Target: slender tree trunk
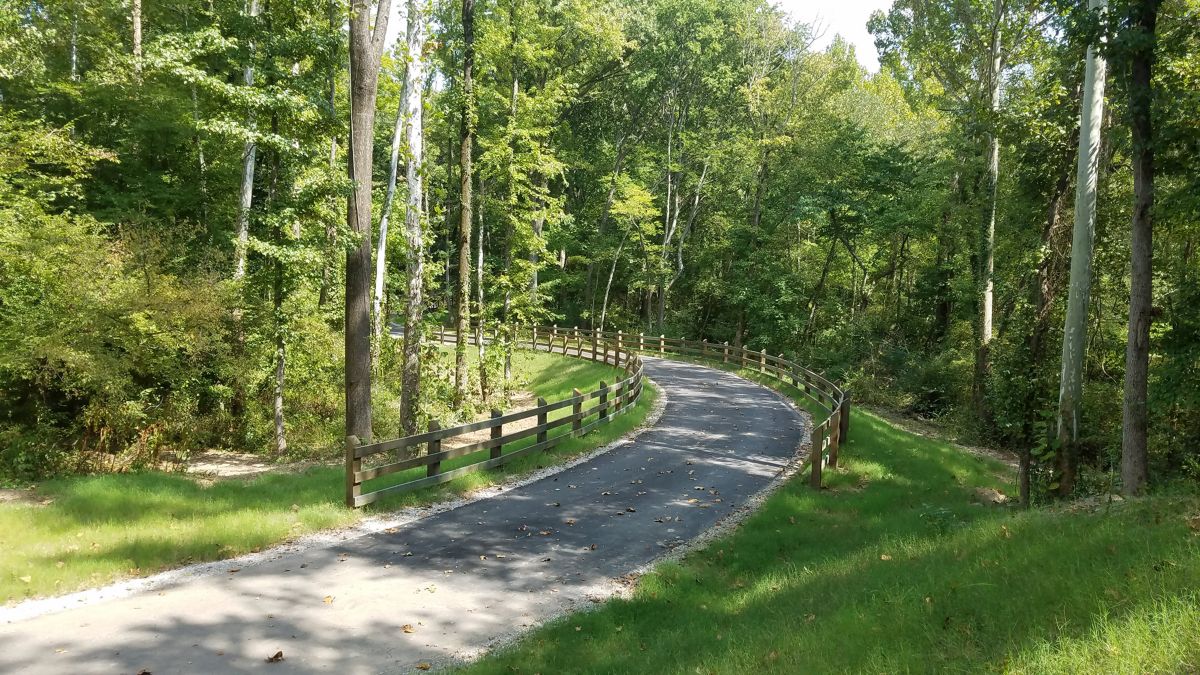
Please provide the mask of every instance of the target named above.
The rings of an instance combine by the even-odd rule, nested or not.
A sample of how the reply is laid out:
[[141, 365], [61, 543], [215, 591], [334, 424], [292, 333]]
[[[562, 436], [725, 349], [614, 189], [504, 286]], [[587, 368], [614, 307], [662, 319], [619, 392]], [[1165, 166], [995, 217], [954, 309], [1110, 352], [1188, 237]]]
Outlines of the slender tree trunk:
[[987, 137], [987, 184], [981, 231], [981, 254], [979, 262], [981, 293], [982, 298], [978, 342], [975, 358], [973, 396], [976, 413], [985, 426], [990, 426], [991, 417], [986, 394], [986, 382], [991, 370], [990, 349], [993, 333], [994, 253], [998, 182], [999, 174], [999, 139], [995, 129], [996, 119], [1000, 109], [1002, 64], [1000, 23], [1004, 0], [995, 0], [991, 40], [989, 50], [990, 67], [988, 84], [990, 97], [990, 110], [993, 118], [990, 122]]
[[[247, 126], [251, 137], [244, 143], [242, 159], [242, 176], [239, 206], [237, 214], [236, 231], [235, 266], [233, 278], [238, 281], [245, 277], [250, 212], [252, 207], [253, 188], [257, 147], [253, 137], [256, 127], [254, 111], [250, 110], [247, 117]], [[249, 41], [249, 55], [243, 70], [243, 82], [247, 89], [254, 86], [254, 72], [253, 61], [255, 50], [254, 40]], [[258, 0], [249, 0], [247, 11], [251, 20], [258, 16]], [[137, 33], [140, 41], [140, 27]]]
[[457, 322], [457, 335], [455, 365], [455, 382], [454, 403], [456, 407], [461, 406], [465, 400], [468, 376], [466, 357], [470, 326], [470, 240], [473, 223], [472, 214], [472, 159], [475, 119], [473, 83], [474, 47], [474, 0], [462, 0], [462, 17], [464, 36], [463, 93], [464, 99], [461, 122], [460, 181], [461, 209], [457, 240], [458, 257]]
[[[70, 81], [77, 82], [79, 78], [78, 75], [78, 8], [76, 7], [73, 12], [72, 19], [72, 28], [70, 42]], [[137, 11], [139, 12], [138, 23], [140, 24], [140, 3]], [[140, 25], [135, 29], [140, 35]]]
[[[1086, 61], [1079, 136], [1073, 235], [1068, 301], [1063, 335], [1059, 400], [1056, 430], [1059, 479], [1058, 494], [1068, 496], [1073, 490], [1076, 471], [1076, 458], [1082, 396], [1084, 359], [1087, 342], [1087, 315], [1090, 302], [1092, 253], [1094, 236], [1106, 64], [1095, 46], [1089, 46]], [[1106, 0], [1091, 0], [1089, 10], [1102, 11]]]
[[[142, 4], [142, 0], [132, 0], [131, 5], [132, 40], [132, 49], [134, 76], [135, 80], [140, 82], [142, 73], [143, 61]], [[251, 9], [249, 13], [251, 17], [256, 16], [256, 0], [251, 0]]]
[[[273, 404], [275, 452], [281, 456], [287, 449], [284, 401], [286, 378], [286, 340], [287, 322], [284, 313], [285, 290], [284, 263], [282, 257], [277, 254], [273, 262], [273, 274], [272, 291], [275, 357]], [[279, 152], [276, 150], [271, 153], [271, 172], [267, 198], [268, 209], [274, 204], [278, 191], [280, 164]], [[283, 222], [276, 224], [273, 234], [274, 243], [277, 248], [282, 248], [284, 244]], [[278, 134], [278, 117], [272, 115], [272, 134]]]
[[421, 0], [408, 0], [407, 50], [410, 56], [402, 95], [405, 103], [406, 119], [407, 174], [408, 196], [405, 221], [406, 241], [406, 266], [408, 281], [408, 301], [405, 319], [404, 358], [401, 388], [401, 417], [402, 433], [408, 435], [416, 432], [421, 373], [420, 357], [423, 325], [424, 237], [422, 223], [422, 201], [424, 191], [422, 173], [424, 144], [423, 123], [423, 100], [425, 72], [424, 53], [426, 21]]
[[1152, 71], [1155, 58], [1156, 21], [1161, 0], [1141, 0], [1134, 5], [1132, 28], [1142, 35], [1132, 46], [1129, 94], [1133, 150], [1134, 196], [1131, 249], [1131, 289], [1123, 411], [1123, 432], [1121, 465], [1122, 491], [1128, 495], [1140, 494], [1148, 480], [1148, 385], [1149, 331], [1153, 316], [1152, 299], [1152, 233], [1154, 198], [1154, 133], [1152, 115], [1153, 90]]
[[397, 184], [401, 143], [403, 135], [405, 115], [403, 96], [399, 105], [393, 130], [389, 161], [389, 170], [387, 187], [381, 213], [375, 267], [375, 275], [372, 318], [374, 322], [375, 354], [377, 358], [387, 318], [382, 313], [382, 304], [385, 293], [387, 237]]
[[475, 331], [480, 381], [480, 390], [481, 398], [485, 403], [489, 397], [489, 393], [484, 340], [484, 312], [485, 302], [483, 281], [484, 277], [484, 259], [485, 245], [484, 241], [486, 232], [485, 214], [486, 183], [481, 176], [479, 184], [478, 233], [477, 240], [476, 279], [476, 291], [477, 295], [475, 314], [477, 318]]
[[603, 333], [605, 324], [608, 302], [613, 279], [615, 275], [615, 270], [619, 261], [628, 234], [628, 230], [626, 230], [614, 255], [613, 260], [605, 287], [600, 318], [599, 329]]
[[[325, 225], [325, 253], [323, 257], [320, 287], [318, 297], [318, 309], [323, 308], [328, 301], [334, 275], [333, 268], [335, 263], [336, 235], [336, 223], [330, 218]], [[337, 122], [336, 96], [336, 73], [339, 65], [332, 64], [327, 77], [329, 113], [331, 122]], [[329, 158], [329, 170], [332, 175], [336, 170], [338, 137], [336, 131], [331, 134]], [[335, 30], [338, 26], [339, 18], [337, 8], [339, 0], [329, 0], [327, 7], [330, 28]]]
[[349, 177], [353, 185], [352, 192], [348, 197], [347, 219], [349, 228], [359, 240], [347, 253], [346, 268], [345, 331], [345, 391], [346, 433], [366, 443], [372, 436], [371, 385], [371, 332], [370, 328], [372, 184], [373, 139], [378, 77], [390, 7], [390, 0], [378, 2], [374, 28], [370, 24], [369, 0], [352, 0], [350, 20], [350, 108]]

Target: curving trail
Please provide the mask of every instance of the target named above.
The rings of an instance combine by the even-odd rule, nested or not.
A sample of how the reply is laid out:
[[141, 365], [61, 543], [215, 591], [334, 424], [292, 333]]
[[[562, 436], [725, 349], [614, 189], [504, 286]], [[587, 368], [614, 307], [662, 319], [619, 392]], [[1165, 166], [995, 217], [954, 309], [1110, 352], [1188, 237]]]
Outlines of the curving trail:
[[[727, 373], [692, 364], [645, 358], [645, 371], [667, 395], [667, 406], [657, 425], [611, 451], [536, 482], [389, 531], [278, 557], [231, 574], [203, 577], [139, 595], [0, 625], [0, 673], [207, 673], [248, 671], [366, 673], [411, 671], [419, 662], [442, 663], [452, 657], [477, 653], [496, 641], [614, 589], [613, 579], [627, 574], [707, 530], [765, 486], [786, 466], [805, 437], [806, 419], [774, 392]], [[268, 665], [264, 660], [282, 649], [284, 661]]]

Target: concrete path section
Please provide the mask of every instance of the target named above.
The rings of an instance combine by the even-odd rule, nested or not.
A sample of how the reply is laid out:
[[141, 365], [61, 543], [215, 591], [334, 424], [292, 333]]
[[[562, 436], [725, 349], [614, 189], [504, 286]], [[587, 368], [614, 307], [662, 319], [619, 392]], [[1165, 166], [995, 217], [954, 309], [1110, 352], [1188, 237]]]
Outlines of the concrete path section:
[[[381, 533], [359, 537], [329, 547], [284, 554], [272, 560], [136, 595], [0, 625], [0, 673], [318, 673], [414, 672], [414, 668], [478, 654], [487, 647], [583, 603], [611, 595], [618, 579], [704, 532], [772, 481], [792, 458], [805, 435], [806, 421], [776, 393], [730, 374], [696, 365], [648, 358], [644, 370], [667, 394], [668, 404], [657, 425], [626, 445], [533, 483]], [[282, 661], [266, 661], [282, 651]]]

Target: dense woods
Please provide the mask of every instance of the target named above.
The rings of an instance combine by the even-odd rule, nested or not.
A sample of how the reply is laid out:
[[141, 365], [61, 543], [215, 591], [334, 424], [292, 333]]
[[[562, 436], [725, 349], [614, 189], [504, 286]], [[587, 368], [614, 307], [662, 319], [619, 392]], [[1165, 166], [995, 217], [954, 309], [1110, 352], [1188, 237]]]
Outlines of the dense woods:
[[[869, 21], [881, 56], [881, 73], [867, 73], [844, 40], [816, 49], [821, 27], [799, 24], [763, 0], [400, 0], [187, 1], [19, 0], [0, 6], [0, 475], [24, 479], [62, 471], [137, 466], [162, 453], [220, 447], [305, 456], [336, 452], [345, 434], [386, 437], [449, 417], [468, 418], [506, 385], [508, 341], [518, 326], [542, 323], [682, 336], [781, 352], [846, 383], [856, 400], [936, 420], [969, 438], [1020, 453], [1028, 500], [1200, 479], [1200, 34], [1197, 0], [1038, 1], [899, 0]], [[466, 328], [483, 322], [499, 339], [469, 361], [466, 342], [447, 352], [422, 337], [438, 324]]]

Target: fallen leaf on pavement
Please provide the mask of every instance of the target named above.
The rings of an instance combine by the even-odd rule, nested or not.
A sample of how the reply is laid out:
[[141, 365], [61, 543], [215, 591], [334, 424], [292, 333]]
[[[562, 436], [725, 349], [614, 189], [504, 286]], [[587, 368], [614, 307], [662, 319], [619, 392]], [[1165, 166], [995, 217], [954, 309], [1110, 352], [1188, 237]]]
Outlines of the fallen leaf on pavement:
[[283, 651], [277, 651], [275, 654], [265, 659], [267, 663], [276, 663], [284, 661], [284, 655]]
[[415, 633], [415, 627], [411, 624], [404, 624], [401, 629], [404, 633], [408, 634]]
[[323, 598], [324, 605], [325, 604], [332, 604], [334, 597], [329, 595], [328, 595]]

